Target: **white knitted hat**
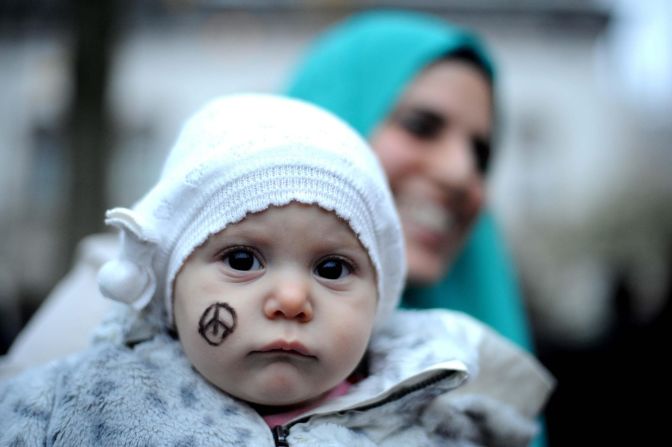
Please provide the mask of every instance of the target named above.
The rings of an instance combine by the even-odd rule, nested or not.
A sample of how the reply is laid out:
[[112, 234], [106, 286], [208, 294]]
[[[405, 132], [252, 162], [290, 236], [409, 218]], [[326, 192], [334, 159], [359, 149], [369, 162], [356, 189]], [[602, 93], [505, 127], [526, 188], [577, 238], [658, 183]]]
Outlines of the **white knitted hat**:
[[165, 164], [159, 181], [132, 209], [114, 208], [106, 213], [106, 223], [120, 228], [121, 249], [118, 257], [104, 265], [97, 276], [102, 293], [109, 298], [127, 303], [139, 310], [151, 303], [162, 306], [164, 323], [173, 326], [172, 302], [174, 278], [189, 255], [212, 235], [252, 213], [294, 202], [317, 205], [336, 214], [347, 222], [367, 251], [377, 274], [378, 305], [377, 326], [397, 306], [405, 276], [405, 261], [401, 228], [385, 175], [376, 157], [368, 146], [350, 127], [330, 113], [305, 102], [271, 95], [248, 94], [218, 98], [209, 103], [186, 123]]

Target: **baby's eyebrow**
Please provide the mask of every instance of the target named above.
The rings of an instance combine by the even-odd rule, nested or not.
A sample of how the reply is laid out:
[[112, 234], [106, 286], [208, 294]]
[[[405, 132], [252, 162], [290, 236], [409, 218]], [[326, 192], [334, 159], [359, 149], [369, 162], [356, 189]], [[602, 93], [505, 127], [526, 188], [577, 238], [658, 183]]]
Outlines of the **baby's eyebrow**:
[[353, 241], [344, 242], [325, 243], [316, 248], [325, 255], [338, 255], [350, 258], [353, 262], [364, 258], [369, 259], [369, 253], [360, 243], [353, 243]]
[[242, 221], [240, 225], [233, 225], [226, 228], [222, 231], [212, 236], [213, 238], [222, 240], [223, 239], [235, 239], [248, 241], [248, 242], [272, 240], [272, 235], [269, 236], [270, 231], [266, 226], [249, 222]]

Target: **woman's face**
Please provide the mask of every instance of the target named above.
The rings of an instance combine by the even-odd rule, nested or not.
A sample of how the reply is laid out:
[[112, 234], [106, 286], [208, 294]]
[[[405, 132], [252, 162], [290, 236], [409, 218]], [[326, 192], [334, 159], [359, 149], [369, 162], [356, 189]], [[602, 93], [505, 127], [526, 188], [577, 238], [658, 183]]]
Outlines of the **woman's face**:
[[400, 216], [404, 232], [410, 282], [430, 283], [439, 279], [458, 253], [477, 217], [484, 200], [484, 169], [489, 151], [492, 128], [492, 105], [490, 84], [483, 74], [471, 64], [457, 60], [443, 60], [428, 67], [412, 82], [391, 114], [372, 134], [370, 142], [377, 153], [389, 178]]

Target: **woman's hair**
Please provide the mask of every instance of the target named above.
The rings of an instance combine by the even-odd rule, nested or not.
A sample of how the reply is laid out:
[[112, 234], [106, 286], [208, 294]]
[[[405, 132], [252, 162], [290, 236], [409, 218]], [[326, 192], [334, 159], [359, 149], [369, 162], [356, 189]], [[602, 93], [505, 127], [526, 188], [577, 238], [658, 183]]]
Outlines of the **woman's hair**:
[[478, 70], [488, 81], [491, 85], [494, 82], [493, 73], [489, 70], [484, 62], [482, 57], [471, 48], [467, 47], [463, 47], [449, 52], [440, 59], [443, 60], [458, 60], [467, 63]]

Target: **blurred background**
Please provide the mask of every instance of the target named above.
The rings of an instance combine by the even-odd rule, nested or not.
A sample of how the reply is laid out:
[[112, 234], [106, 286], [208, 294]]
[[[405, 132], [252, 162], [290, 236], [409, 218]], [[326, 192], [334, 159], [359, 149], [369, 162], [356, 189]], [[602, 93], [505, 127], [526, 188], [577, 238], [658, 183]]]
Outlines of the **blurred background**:
[[4, 353], [19, 330], [70, 266], [79, 240], [101, 230], [104, 210], [113, 205], [130, 206], [156, 180], [163, 159], [185, 118], [211, 96], [240, 91], [278, 92], [298, 59], [315, 34], [353, 12], [376, 7], [401, 7], [430, 12], [481, 32], [494, 54], [499, 71], [502, 138], [489, 188], [491, 203], [514, 255], [531, 317], [539, 357], [560, 381], [546, 413], [550, 446], [581, 445], [665, 438], [658, 401], [669, 395], [665, 340], [671, 340], [669, 311], [672, 280], [672, 3], [667, 0], [461, 0], [367, 1], [343, 0], [0, 0], [0, 289], [0, 354]]

